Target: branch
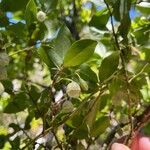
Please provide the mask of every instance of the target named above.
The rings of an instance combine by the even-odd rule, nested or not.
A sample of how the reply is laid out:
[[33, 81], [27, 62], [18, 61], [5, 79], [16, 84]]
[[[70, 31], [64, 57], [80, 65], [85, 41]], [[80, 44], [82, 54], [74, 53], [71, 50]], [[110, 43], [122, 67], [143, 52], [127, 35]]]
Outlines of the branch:
[[136, 117], [135, 116], [134, 128], [134, 132], [139, 131], [140, 131], [140, 130], [146, 123], [150, 121], [150, 104], [144, 111], [142, 114]]
[[113, 20], [113, 15], [109, 6], [107, 2], [105, 1], [107, 0], [104, 0], [105, 3], [109, 12], [111, 20], [111, 23], [113, 34], [117, 48], [120, 52], [120, 56], [123, 70], [125, 75], [126, 86], [126, 90], [128, 99], [128, 114], [129, 112], [128, 116], [130, 121], [130, 127], [131, 129], [129, 137], [126, 139], [126, 143], [128, 143], [130, 137], [131, 137], [133, 130], [133, 124], [132, 117], [131, 108], [131, 104], [130, 89], [130, 85], [128, 77], [128, 74], [126, 68], [126, 64], [123, 53], [120, 47], [118, 40], [117, 34], [115, 32]]

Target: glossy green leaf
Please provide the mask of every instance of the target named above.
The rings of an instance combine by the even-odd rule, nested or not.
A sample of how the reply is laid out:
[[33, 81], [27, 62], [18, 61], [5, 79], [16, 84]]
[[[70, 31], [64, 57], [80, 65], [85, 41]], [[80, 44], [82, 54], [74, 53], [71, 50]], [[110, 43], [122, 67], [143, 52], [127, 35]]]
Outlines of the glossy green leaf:
[[106, 129], [109, 125], [110, 120], [109, 117], [103, 116], [97, 120], [92, 127], [91, 132], [91, 136], [96, 137], [99, 135], [101, 135], [103, 133], [105, 133], [103, 132], [107, 130]]
[[64, 66], [67, 67], [76, 66], [81, 64], [85, 62], [93, 55], [97, 42], [89, 39], [82, 39], [84, 40], [80, 40], [72, 44], [72, 45], [68, 51], [67, 52], [64, 58]]
[[104, 59], [101, 64], [100, 68], [99, 69], [99, 78], [101, 82], [102, 82], [107, 79], [117, 70], [119, 62], [119, 52], [115, 52], [113, 53], [107, 57], [105, 58]]
[[26, 7], [25, 16], [26, 22], [28, 26], [36, 20], [37, 8], [35, 3], [34, 0], [29, 0], [29, 1]]
[[109, 18], [109, 14], [107, 9], [103, 9], [105, 10], [102, 10], [96, 13], [92, 18], [89, 24], [89, 25], [94, 27], [100, 30], [106, 30], [107, 29], [106, 26], [107, 23]]
[[63, 26], [60, 27], [56, 36], [49, 44], [49, 46], [43, 46], [38, 49], [38, 51], [40, 55], [43, 60], [49, 67], [53, 67], [54, 65], [57, 66], [61, 66], [63, 62], [63, 60], [67, 50], [68, 50], [71, 45], [71, 43], [72, 41], [70, 32], [67, 27], [63, 25]]

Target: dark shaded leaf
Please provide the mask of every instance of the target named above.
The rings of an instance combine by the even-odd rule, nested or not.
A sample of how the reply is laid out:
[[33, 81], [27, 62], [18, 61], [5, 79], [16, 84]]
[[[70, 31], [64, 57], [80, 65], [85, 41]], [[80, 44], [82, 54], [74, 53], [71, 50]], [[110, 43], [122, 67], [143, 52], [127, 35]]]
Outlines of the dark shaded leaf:
[[109, 18], [109, 14], [107, 9], [103, 9], [105, 10], [102, 10], [96, 13], [92, 18], [89, 24], [89, 25], [94, 27], [100, 30], [106, 30], [107, 29], [106, 26], [107, 23]]
[[102, 82], [107, 79], [117, 70], [119, 62], [119, 52], [115, 52], [113, 53], [107, 57], [105, 58], [104, 59], [101, 64], [100, 68], [99, 69], [99, 77], [101, 82]]
[[5, 108], [4, 111], [4, 113], [9, 113], [7, 114], [12, 113], [16, 113], [22, 111], [28, 107], [30, 103], [28, 102], [30, 102], [29, 98], [26, 94], [22, 92], [23, 93], [20, 93], [16, 95], [15, 96], [9, 103]]
[[27, 36], [25, 24], [24, 24], [20, 22], [17, 23], [9, 26], [8, 27], [7, 29], [9, 29], [7, 30], [11, 32], [13, 36], [15, 36], [19, 38], [25, 38]]
[[83, 80], [85, 80], [88, 86], [88, 91], [87, 92], [93, 91], [97, 89], [97, 86], [98, 78], [96, 74], [87, 64], [84, 64], [80, 66], [79, 74]]
[[1, 9], [7, 12], [8, 11], [9, 12], [10, 11], [14, 12], [20, 10], [24, 10], [26, 5], [28, 2], [28, 0], [12, 0], [14, 1], [10, 0], [2, 0], [2, 2], [0, 4]]
[[73, 137], [76, 139], [84, 139], [88, 137], [88, 128], [86, 124], [83, 124], [79, 126], [73, 133]]
[[18, 135], [13, 141], [9, 141], [12, 147], [10, 148], [15, 149], [20, 149], [20, 137]]

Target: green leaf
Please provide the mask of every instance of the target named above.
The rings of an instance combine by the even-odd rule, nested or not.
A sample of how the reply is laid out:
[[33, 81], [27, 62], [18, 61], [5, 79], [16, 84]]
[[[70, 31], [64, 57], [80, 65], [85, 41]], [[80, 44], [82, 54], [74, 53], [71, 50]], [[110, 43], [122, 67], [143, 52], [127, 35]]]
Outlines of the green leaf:
[[11, 81], [9, 80], [5, 80], [1, 81], [3, 85], [5, 88], [5, 92], [9, 93], [10, 94], [14, 93], [13, 92], [13, 85]]
[[91, 101], [90, 105], [89, 108], [90, 106], [88, 114], [86, 116], [86, 121], [87, 125], [91, 128], [93, 125], [96, 119], [97, 112], [98, 112], [101, 100], [100, 97], [96, 98], [95, 100], [91, 100]]
[[4, 112], [4, 113], [8, 113], [8, 114], [12, 113], [16, 113], [22, 111], [28, 107], [29, 105], [29, 97], [24, 93], [22, 92], [16, 95], [15, 96], [12, 100], [13, 101], [10, 101], [8, 105], [5, 107]]
[[8, 26], [7, 30], [8, 28], [8, 32], [9, 30], [11, 34], [12, 32], [12, 35], [17, 37], [20, 38], [25, 38], [27, 36], [26, 27], [25, 29], [25, 24], [24, 24], [20, 22], [17, 23], [9, 26]]
[[67, 125], [73, 128], [76, 128], [80, 126], [83, 122], [84, 116], [87, 110], [87, 108], [89, 104], [89, 102], [87, 101], [83, 101], [79, 106], [70, 116], [66, 122]]
[[82, 79], [86, 81], [88, 85], [88, 91], [90, 92], [91, 91], [95, 91], [97, 87], [98, 78], [96, 74], [87, 64], [84, 64], [80, 66], [79, 71], [79, 75], [80, 75]]
[[107, 29], [106, 26], [107, 23], [109, 18], [109, 14], [107, 9], [104, 9], [100, 11], [95, 14], [92, 18], [89, 24], [89, 25], [94, 27], [100, 30], [106, 30]]
[[43, 46], [38, 49], [38, 52], [43, 60], [50, 68], [54, 66], [54, 65], [57, 66], [61, 66], [63, 62], [63, 60], [67, 50], [68, 50], [71, 45], [72, 40], [71, 39], [71, 34], [69, 30], [66, 26], [62, 25], [59, 29], [57, 34], [55, 38], [49, 43], [49, 46]]
[[84, 139], [88, 137], [88, 128], [86, 124], [85, 123], [81, 125], [75, 130], [74, 129], [73, 136], [74, 138], [79, 139]]
[[150, 13], [150, 3], [148, 2], [145, 2], [141, 3], [137, 5], [136, 6], [137, 9], [142, 13], [149, 15]]
[[102, 94], [100, 101], [99, 110], [102, 110], [107, 106], [108, 102], [109, 98], [110, 100], [110, 95], [108, 94], [104, 94], [103, 96]]
[[34, 0], [29, 0], [29, 1], [26, 7], [25, 15], [25, 19], [28, 26], [36, 20], [36, 16], [37, 12], [36, 4], [35, 4]]
[[31, 127], [30, 122], [31, 124], [32, 119], [34, 118], [34, 114], [30, 112], [30, 113], [27, 117], [25, 121], [25, 125], [24, 128], [25, 130], [29, 130]]
[[24, 10], [26, 5], [28, 2], [28, 0], [12, 0], [14, 1], [10, 0], [2, 0], [0, 4], [0, 8], [1, 7], [3, 11], [8, 12], [14, 12], [22, 10]]
[[12, 147], [10, 148], [15, 149], [20, 149], [20, 138], [21, 137], [17, 136], [16, 137], [13, 141], [9, 141]]
[[91, 136], [96, 137], [101, 134], [105, 132], [107, 127], [109, 126], [109, 120], [110, 122], [109, 117], [103, 116], [97, 120], [92, 127], [91, 132]]
[[33, 101], [34, 99], [34, 102], [37, 102], [40, 97], [41, 94], [39, 90], [36, 86], [31, 85], [31, 87], [30, 91], [29, 91], [32, 98]]
[[38, 50], [38, 55], [39, 53], [40, 57], [49, 68], [53, 68], [55, 66], [52, 60], [51, 61], [51, 56], [49, 55], [50, 47], [48, 46], [41, 46]]
[[86, 61], [93, 55], [97, 42], [89, 39], [82, 39], [84, 40], [75, 41], [77, 42], [73, 43], [69, 50], [67, 52], [64, 59], [64, 66], [67, 67], [75, 66], [80, 65]]
[[84, 65], [81, 65], [79, 69], [80, 69], [79, 72], [81, 76], [84, 80], [89, 81], [90, 80], [92, 82], [97, 83], [98, 81], [98, 79], [96, 73], [86, 64], [82, 64]]
[[99, 69], [99, 77], [101, 82], [102, 82], [110, 77], [117, 69], [119, 62], [119, 53], [117, 52], [115, 52], [113, 53], [107, 57], [105, 58], [104, 59], [101, 64], [100, 68]]

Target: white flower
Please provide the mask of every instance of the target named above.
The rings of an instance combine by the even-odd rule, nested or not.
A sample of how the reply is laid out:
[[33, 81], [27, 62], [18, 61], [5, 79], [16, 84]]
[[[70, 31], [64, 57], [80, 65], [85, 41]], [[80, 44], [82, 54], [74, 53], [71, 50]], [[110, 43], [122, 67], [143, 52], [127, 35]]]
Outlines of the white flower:
[[9, 64], [9, 57], [7, 53], [5, 52], [0, 52], [0, 66], [5, 66]]
[[42, 22], [46, 19], [46, 15], [43, 11], [39, 11], [37, 14], [37, 20], [40, 22]]
[[1, 96], [4, 91], [4, 88], [1, 82], [0, 83], [0, 94]]
[[77, 83], [73, 81], [74, 82], [69, 83], [67, 86], [67, 87], [66, 91], [69, 96], [74, 98], [78, 98], [80, 94], [81, 90], [80, 86], [77, 84], [79, 83]]
[[72, 112], [74, 108], [72, 103], [69, 101], [65, 101], [62, 106], [62, 111], [67, 113]]

